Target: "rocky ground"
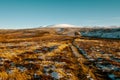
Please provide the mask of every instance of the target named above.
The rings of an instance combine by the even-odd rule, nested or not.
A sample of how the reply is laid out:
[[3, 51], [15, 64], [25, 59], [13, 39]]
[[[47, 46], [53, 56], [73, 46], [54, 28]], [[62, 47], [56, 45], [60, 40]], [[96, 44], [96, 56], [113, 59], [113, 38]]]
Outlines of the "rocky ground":
[[79, 34], [79, 29], [66, 29], [62, 28], [58, 29], [40, 28], [42, 29], [36, 29], [16, 30], [1, 30], [0, 33], [0, 80], [120, 80], [120, 43], [119, 39], [107, 39], [93, 38], [81, 36], [80, 32]]

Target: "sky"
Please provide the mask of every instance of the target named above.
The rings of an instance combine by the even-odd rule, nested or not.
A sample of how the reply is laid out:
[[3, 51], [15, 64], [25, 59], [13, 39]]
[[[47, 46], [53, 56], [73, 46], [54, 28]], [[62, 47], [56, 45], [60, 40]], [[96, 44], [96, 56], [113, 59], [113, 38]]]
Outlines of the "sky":
[[80, 26], [120, 26], [120, 0], [0, 0], [0, 28], [10, 28], [8, 29], [17, 28], [29, 28], [49, 25], [58, 24], [70, 24]]

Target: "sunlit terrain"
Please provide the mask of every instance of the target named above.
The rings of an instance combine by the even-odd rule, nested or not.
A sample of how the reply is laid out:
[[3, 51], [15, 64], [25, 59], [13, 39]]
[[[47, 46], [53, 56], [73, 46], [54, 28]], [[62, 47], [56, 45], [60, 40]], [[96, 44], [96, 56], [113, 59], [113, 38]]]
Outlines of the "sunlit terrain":
[[[37, 29], [6, 30], [0, 30], [0, 80], [120, 80], [120, 37], [119, 35], [120, 29], [115, 29], [112, 31], [101, 29], [103, 30], [96, 33], [99, 35], [94, 35], [96, 30], [91, 31], [91, 29], [70, 28], [35, 28]], [[112, 32], [115, 33], [111, 36], [107, 36], [112, 34]], [[108, 31], [106, 32], [104, 34], [104, 31]]]

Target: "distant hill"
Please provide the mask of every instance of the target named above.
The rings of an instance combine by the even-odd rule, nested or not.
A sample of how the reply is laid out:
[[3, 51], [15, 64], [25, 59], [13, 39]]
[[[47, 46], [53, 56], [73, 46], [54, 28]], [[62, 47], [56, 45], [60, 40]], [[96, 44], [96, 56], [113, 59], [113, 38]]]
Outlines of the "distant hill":
[[56, 24], [54, 25], [49, 25], [45, 27], [50, 28], [68, 28], [79, 27], [74, 25], [68, 24]]
[[38, 36], [43, 34], [47, 34], [50, 35], [48, 34], [59, 35], [73, 36], [77, 36], [75, 35], [83, 37], [98, 38], [107, 38], [120, 39], [120, 27], [116, 26], [102, 27], [96, 27], [98, 26], [94, 27], [96, 26], [90, 27], [83, 27], [67, 24], [57, 24], [55, 25], [51, 25], [42, 27], [42, 26], [38, 28], [21, 29], [0, 29], [0, 34], [2, 35], [7, 33], [14, 34], [16, 31], [18, 35], [18, 36], [22, 36], [21, 33], [25, 33], [22, 35], [28, 36], [26, 37], [34, 36]]

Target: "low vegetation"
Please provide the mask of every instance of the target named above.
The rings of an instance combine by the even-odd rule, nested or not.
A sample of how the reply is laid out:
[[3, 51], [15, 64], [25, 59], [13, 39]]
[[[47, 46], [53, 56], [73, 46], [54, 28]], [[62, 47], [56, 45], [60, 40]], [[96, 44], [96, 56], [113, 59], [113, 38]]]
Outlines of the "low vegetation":
[[120, 78], [120, 42], [119, 40], [91, 38], [84, 37], [79, 34], [76, 35], [77, 32], [73, 31], [68, 33], [64, 31], [64, 35], [62, 32], [57, 33], [57, 29], [53, 29], [45, 28], [47, 29], [42, 28], [40, 29], [19, 30], [1, 30], [0, 35], [0, 80], [119, 80]]

